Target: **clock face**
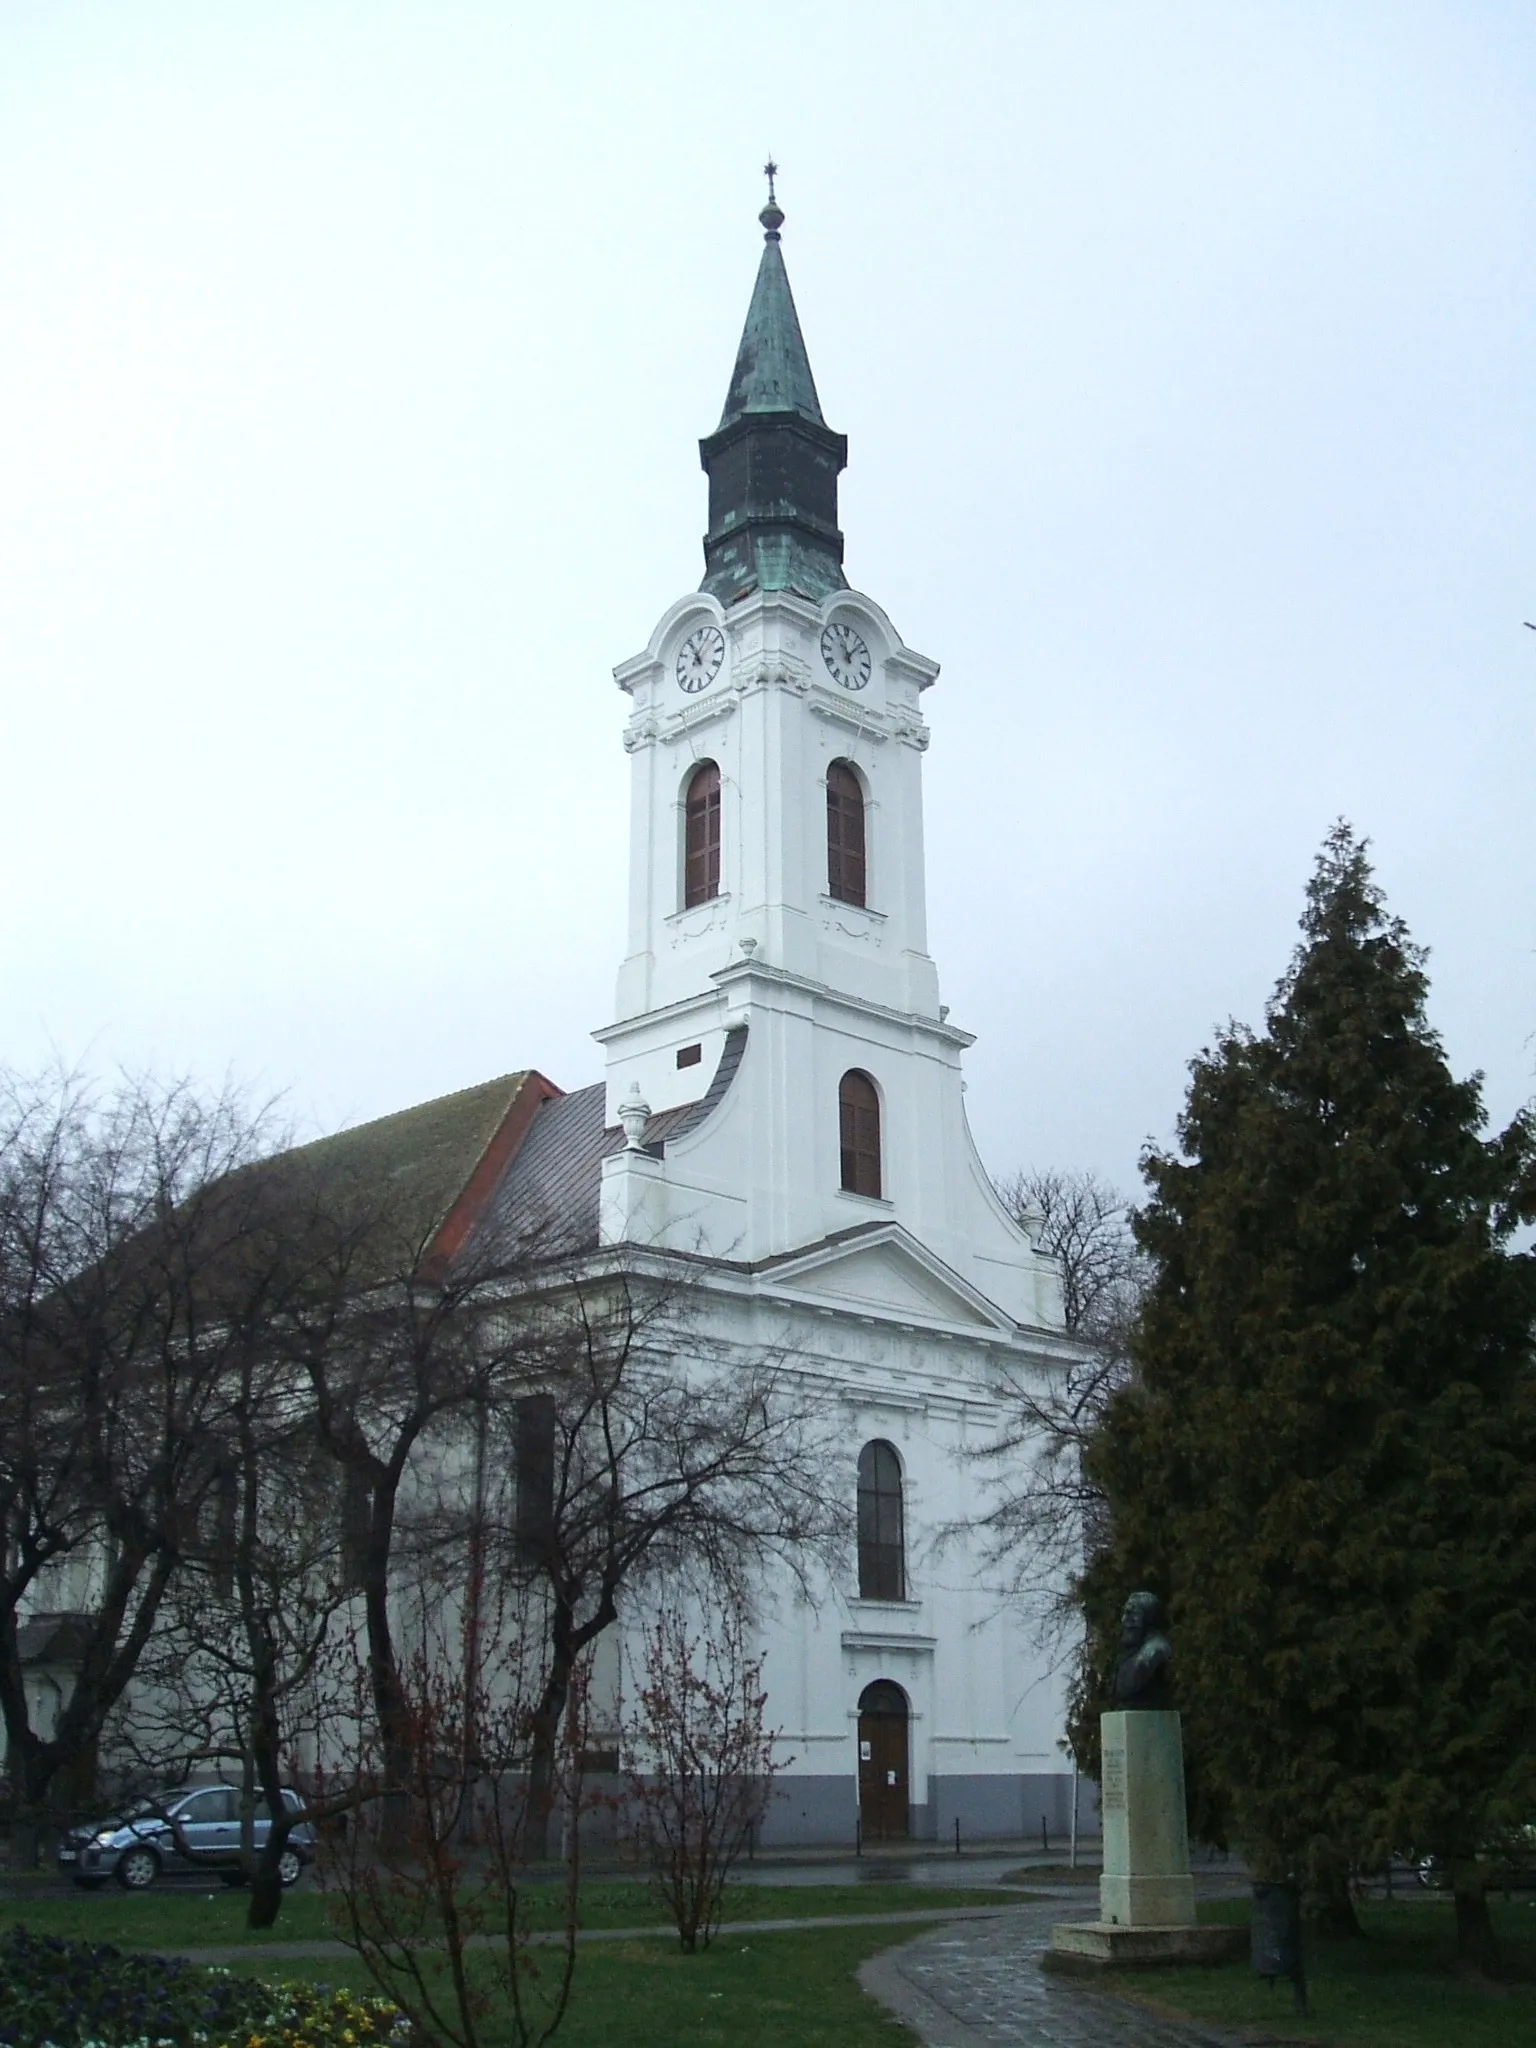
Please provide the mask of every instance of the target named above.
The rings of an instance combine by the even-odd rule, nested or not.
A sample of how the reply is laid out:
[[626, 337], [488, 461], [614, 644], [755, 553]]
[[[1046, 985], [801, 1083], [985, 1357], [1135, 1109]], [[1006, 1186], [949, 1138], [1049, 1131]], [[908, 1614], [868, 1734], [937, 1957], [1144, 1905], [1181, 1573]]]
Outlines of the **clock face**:
[[854, 628], [844, 623], [834, 622], [826, 627], [821, 636], [820, 646], [824, 662], [833, 679], [846, 689], [859, 691], [867, 685], [871, 672], [871, 656], [866, 643]]
[[676, 660], [676, 675], [679, 686], [686, 693], [692, 694], [703, 690], [712, 682], [720, 670], [725, 655], [725, 641], [719, 629], [711, 624], [695, 630], [682, 645]]

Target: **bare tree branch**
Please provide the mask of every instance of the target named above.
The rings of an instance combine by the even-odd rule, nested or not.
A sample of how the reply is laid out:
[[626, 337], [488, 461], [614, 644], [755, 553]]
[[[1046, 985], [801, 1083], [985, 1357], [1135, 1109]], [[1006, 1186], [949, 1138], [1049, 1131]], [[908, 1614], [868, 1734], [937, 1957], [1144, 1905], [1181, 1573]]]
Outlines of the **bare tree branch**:
[[1072, 1592], [1103, 1512], [1102, 1498], [1085, 1477], [1082, 1456], [1112, 1394], [1130, 1375], [1128, 1342], [1145, 1283], [1126, 1199], [1087, 1172], [1024, 1171], [999, 1184], [999, 1193], [1013, 1214], [1060, 1263], [1067, 1330], [1078, 1341], [1067, 1364], [1049, 1374], [1031, 1370], [1010, 1373], [1003, 1389], [1005, 1417], [993, 1439], [973, 1455], [989, 1482], [990, 1502], [968, 1525], [982, 1536], [986, 1554], [1007, 1573], [1015, 1596], [1034, 1613], [1044, 1639], [1058, 1642], [1075, 1633], [1078, 1623]]
[[[686, 1282], [613, 1274], [573, 1286], [553, 1301], [537, 1411], [523, 1413], [524, 1432], [499, 1440], [493, 1462], [522, 1479], [523, 1500], [501, 1498], [502, 1522], [487, 1531], [494, 1568], [521, 1575], [543, 1604], [548, 1675], [532, 1716], [533, 1840], [550, 1805], [544, 1787], [575, 1662], [619, 1616], [622, 1596], [661, 1582], [695, 1584], [749, 1604], [763, 1567], [776, 1563], [809, 1591], [819, 1566], [837, 1570], [852, 1532], [847, 1459], [823, 1393], [771, 1359], [718, 1354], [696, 1322], [697, 1299]], [[537, 1418], [544, 1438], [535, 1458], [528, 1427]]]
[[[0, 1710], [24, 1834], [89, 1794], [97, 1744], [107, 1717], [132, 1678], [216, 1478], [219, 1412], [230, 1365], [258, 1340], [278, 1278], [259, 1222], [260, 1182], [245, 1170], [277, 1137], [272, 1117], [230, 1089], [208, 1097], [189, 1085], [131, 1078], [98, 1092], [76, 1075], [56, 1073], [36, 1078], [0, 1075]], [[74, 1678], [50, 1726], [39, 1725], [25, 1675], [23, 1624], [66, 1633]]]

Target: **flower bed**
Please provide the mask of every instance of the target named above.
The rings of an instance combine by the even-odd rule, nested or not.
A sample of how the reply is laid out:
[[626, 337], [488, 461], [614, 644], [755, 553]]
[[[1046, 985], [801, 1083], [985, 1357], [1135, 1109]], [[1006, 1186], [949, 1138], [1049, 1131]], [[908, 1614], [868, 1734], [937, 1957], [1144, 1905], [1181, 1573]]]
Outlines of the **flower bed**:
[[154, 1955], [36, 1935], [19, 1925], [0, 1935], [0, 2048], [362, 2048], [375, 2043], [401, 2044], [410, 2038], [406, 2024], [388, 2003], [302, 1982], [272, 1985]]

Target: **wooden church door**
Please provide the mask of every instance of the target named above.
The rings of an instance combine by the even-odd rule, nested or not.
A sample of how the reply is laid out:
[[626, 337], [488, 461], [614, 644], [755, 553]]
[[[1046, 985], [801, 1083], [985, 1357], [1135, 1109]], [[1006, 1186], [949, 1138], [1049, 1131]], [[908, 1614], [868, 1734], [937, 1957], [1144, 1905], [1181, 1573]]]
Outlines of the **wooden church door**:
[[868, 1686], [859, 1699], [858, 1739], [859, 1751], [859, 1805], [862, 1835], [867, 1840], [906, 1839], [909, 1829], [908, 1702], [898, 1686], [884, 1679]]

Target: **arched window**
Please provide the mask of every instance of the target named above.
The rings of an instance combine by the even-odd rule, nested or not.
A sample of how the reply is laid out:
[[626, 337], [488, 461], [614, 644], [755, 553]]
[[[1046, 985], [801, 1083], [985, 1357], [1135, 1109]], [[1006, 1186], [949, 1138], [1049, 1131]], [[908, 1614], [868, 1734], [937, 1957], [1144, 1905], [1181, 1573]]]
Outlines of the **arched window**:
[[684, 907], [690, 907], [716, 897], [720, 893], [721, 833], [721, 796], [719, 768], [712, 762], [704, 762], [694, 772], [689, 781], [685, 798]]
[[835, 899], [862, 907], [866, 902], [865, 804], [862, 788], [854, 769], [844, 760], [831, 763], [826, 776], [828, 892]]
[[882, 1195], [880, 1114], [878, 1095], [868, 1074], [852, 1069], [842, 1077], [839, 1089], [841, 1184], [843, 1191], [878, 1198]]
[[899, 1601], [905, 1599], [903, 1491], [899, 1458], [891, 1444], [877, 1439], [864, 1445], [859, 1457], [857, 1507], [859, 1595], [861, 1599]]

